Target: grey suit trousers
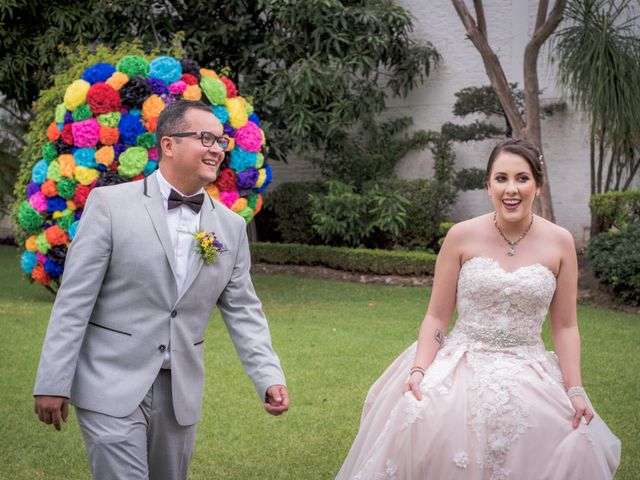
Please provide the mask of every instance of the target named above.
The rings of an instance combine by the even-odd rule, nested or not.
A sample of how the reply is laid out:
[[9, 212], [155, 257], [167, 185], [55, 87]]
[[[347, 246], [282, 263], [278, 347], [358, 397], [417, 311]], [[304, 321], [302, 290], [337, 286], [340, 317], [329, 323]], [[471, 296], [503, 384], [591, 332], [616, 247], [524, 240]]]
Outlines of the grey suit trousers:
[[83, 436], [90, 466], [94, 480], [186, 480], [195, 442], [196, 424], [184, 426], [178, 424], [174, 414], [171, 391], [171, 371], [162, 369], [139, 407], [128, 416], [120, 418], [76, 407], [77, 416]]

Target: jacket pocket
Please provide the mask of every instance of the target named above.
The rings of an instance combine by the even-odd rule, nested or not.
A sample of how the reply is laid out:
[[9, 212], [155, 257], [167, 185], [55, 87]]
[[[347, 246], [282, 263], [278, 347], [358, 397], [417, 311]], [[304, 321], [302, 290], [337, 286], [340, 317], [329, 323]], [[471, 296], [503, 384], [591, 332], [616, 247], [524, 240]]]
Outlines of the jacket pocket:
[[100, 328], [116, 333], [128, 336], [132, 336], [132, 334], [130, 333], [114, 329], [101, 325], [97, 324], [93, 322], [87, 322], [91, 325]]

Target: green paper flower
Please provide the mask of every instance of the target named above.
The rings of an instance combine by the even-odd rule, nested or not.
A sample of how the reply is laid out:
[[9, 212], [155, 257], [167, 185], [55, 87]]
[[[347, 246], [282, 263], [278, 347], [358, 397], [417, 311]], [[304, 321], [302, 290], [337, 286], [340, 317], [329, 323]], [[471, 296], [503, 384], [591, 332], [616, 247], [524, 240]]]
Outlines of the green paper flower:
[[43, 159], [49, 164], [51, 163], [50, 162], [58, 157], [58, 153], [53, 142], [49, 142], [44, 145], [42, 149]]
[[108, 127], [114, 128], [118, 127], [121, 117], [121, 112], [108, 112], [110, 113], [101, 114], [97, 117], [99, 124], [103, 126]]
[[73, 121], [76, 122], [82, 121], [93, 117], [93, 113], [90, 108], [86, 103], [84, 103], [77, 107], [72, 113]]
[[62, 102], [56, 106], [55, 112], [55, 116], [54, 121], [57, 123], [63, 123], [67, 108], [64, 102]]
[[136, 145], [142, 147], [149, 149], [155, 147], [156, 143], [156, 137], [155, 133], [151, 132], [147, 132], [137, 136], [136, 141]]
[[148, 160], [148, 153], [146, 148], [137, 146], [128, 148], [125, 152], [120, 155], [119, 160], [118, 173], [123, 177], [128, 179], [134, 177], [142, 172]]
[[211, 77], [205, 76], [200, 80], [200, 86], [206, 96], [213, 105], [224, 105], [226, 98], [226, 87], [224, 83], [218, 79], [215, 79]]
[[149, 71], [149, 62], [142, 57], [137, 55], [129, 55], [124, 57], [117, 63], [116, 67], [117, 71], [124, 73], [130, 78], [137, 76], [148, 77]]
[[19, 224], [29, 233], [33, 233], [41, 227], [44, 222], [44, 220], [40, 214], [25, 200], [20, 204], [17, 215]]
[[67, 200], [72, 199], [76, 191], [77, 185], [77, 181], [73, 179], [65, 177], [62, 177], [57, 183], [57, 188], [59, 196]]
[[51, 247], [46, 238], [45, 232], [44, 231], [42, 232], [36, 236], [36, 246], [39, 252], [43, 254], [47, 254], [47, 253]]
[[51, 179], [55, 181], [56, 183], [60, 181], [62, 177], [60, 166], [58, 161], [57, 160], [53, 160], [49, 165], [49, 167], [47, 173], [47, 179]]

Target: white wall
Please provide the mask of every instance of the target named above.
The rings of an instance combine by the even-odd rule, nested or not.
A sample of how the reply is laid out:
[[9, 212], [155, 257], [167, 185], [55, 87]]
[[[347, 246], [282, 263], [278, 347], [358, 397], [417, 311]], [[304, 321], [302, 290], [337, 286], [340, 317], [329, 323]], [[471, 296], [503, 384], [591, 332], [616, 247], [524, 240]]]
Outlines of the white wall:
[[[454, 93], [465, 87], [489, 84], [479, 53], [466, 37], [462, 24], [450, 0], [395, 0], [401, 5], [410, 10], [414, 17], [414, 38], [431, 41], [442, 56], [442, 61], [423, 86], [412, 91], [406, 99], [390, 99], [388, 116], [412, 116], [415, 127], [422, 129], [438, 129], [447, 120], [466, 124], [475, 118], [458, 119], [451, 112], [455, 100]], [[589, 165], [588, 126], [583, 116], [570, 106], [567, 111], [542, 120], [543, 145], [557, 222], [571, 231], [579, 248], [587, 243], [590, 218], [588, 206], [589, 194]], [[522, 65], [524, 49], [529, 39], [537, 10], [538, 0], [485, 0], [485, 11], [490, 44], [498, 56], [509, 81], [523, 85]], [[461, 192], [451, 212], [452, 220], [457, 221], [490, 211], [491, 206], [485, 191]], [[287, 181], [315, 179], [320, 175], [310, 164], [300, 159], [292, 159], [289, 165], [272, 162], [275, 185]], [[494, 140], [456, 146], [456, 166], [484, 168]], [[406, 178], [429, 178], [432, 174], [432, 160], [428, 151], [410, 154], [397, 165], [397, 175]], [[542, 103], [561, 99], [561, 94], [556, 85], [553, 69], [548, 63], [548, 41], [540, 54], [538, 68]], [[467, 0], [467, 6], [473, 12], [473, 2]]]

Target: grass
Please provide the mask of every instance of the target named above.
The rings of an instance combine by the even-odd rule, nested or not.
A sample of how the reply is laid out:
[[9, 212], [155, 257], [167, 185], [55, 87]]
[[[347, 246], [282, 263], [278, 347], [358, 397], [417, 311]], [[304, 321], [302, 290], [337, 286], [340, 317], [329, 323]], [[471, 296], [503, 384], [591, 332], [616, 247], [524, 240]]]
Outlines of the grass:
[[[369, 386], [398, 354], [414, 341], [428, 300], [429, 289], [344, 283], [286, 275], [255, 275], [254, 281], [268, 317], [275, 346], [281, 358], [292, 397], [292, 410], [281, 418], [266, 415], [236, 356], [219, 316], [214, 314], [207, 333], [207, 389], [190, 479], [218, 479], [235, 480], [334, 479], [356, 433], [363, 399]], [[23, 479], [85, 479], [90, 477], [78, 427], [73, 414], [61, 433], [39, 423], [33, 413], [31, 390], [53, 297], [41, 287], [28, 284], [20, 275], [16, 249], [0, 246], [0, 377], [2, 381], [0, 408], [0, 478]], [[616, 480], [632, 480], [640, 475], [639, 349], [640, 321], [636, 316], [602, 309], [579, 307], [583, 345], [583, 377], [593, 403], [623, 444], [623, 459]], [[545, 329], [545, 339], [548, 345], [549, 331]]]

